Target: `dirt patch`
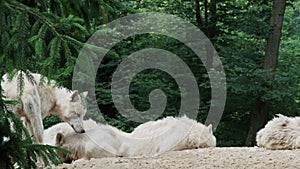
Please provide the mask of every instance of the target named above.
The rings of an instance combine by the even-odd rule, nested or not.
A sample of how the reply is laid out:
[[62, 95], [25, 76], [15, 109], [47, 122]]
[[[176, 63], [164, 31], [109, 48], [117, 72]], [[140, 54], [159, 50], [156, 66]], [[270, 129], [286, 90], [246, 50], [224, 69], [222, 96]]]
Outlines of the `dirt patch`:
[[218, 169], [222, 168], [239, 169], [300, 169], [300, 150], [266, 150], [262, 148], [234, 147], [225, 147], [219, 148], [209, 148], [190, 150], [169, 152], [160, 156], [143, 158], [106, 158], [86, 160], [79, 160], [75, 161], [71, 164], [62, 164], [52, 168], [57, 169], [82, 169], [86, 168], [97, 169], [169, 169]]

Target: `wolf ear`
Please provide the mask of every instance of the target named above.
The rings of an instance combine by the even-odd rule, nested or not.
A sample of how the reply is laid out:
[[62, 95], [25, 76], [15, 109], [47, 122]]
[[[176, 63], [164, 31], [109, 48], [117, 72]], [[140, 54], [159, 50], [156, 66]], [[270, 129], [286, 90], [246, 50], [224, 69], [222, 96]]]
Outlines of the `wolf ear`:
[[64, 142], [64, 135], [61, 133], [57, 133], [56, 138], [56, 145], [62, 145]]
[[277, 117], [283, 118], [287, 118], [288, 117], [281, 114], [276, 114]]
[[209, 124], [208, 128], [210, 133], [213, 133], [212, 126], [212, 124]]
[[75, 102], [79, 101], [79, 95], [78, 90], [76, 90], [71, 94], [70, 99], [71, 97], [71, 102]]
[[82, 92], [82, 96], [85, 97], [88, 95], [88, 91], [84, 91], [86, 92]]

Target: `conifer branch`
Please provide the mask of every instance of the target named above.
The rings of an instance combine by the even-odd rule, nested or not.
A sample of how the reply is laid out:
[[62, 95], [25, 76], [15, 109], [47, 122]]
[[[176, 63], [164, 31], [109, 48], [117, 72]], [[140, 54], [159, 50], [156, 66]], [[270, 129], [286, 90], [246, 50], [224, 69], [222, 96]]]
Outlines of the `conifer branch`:
[[[27, 7], [21, 4], [16, 5], [14, 4], [8, 3], [10, 6], [14, 8], [23, 12], [26, 12], [37, 17], [40, 21], [49, 27], [50, 29], [61, 41], [65, 50], [67, 51], [68, 49], [68, 47], [66, 43], [64, 38], [62, 36], [50, 22], [40, 14], [39, 13], [39, 12], [29, 8], [30, 7]], [[68, 52], [64, 52], [68, 55], [66, 57], [69, 62], [71, 59], [71, 57]]]

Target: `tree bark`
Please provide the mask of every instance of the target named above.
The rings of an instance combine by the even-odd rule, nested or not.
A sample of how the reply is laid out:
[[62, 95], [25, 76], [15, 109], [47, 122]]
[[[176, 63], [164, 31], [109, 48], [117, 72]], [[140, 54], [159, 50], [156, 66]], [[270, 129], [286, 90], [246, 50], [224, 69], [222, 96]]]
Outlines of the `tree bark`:
[[[215, 37], [216, 35], [217, 15], [216, 17], [216, 0], [211, 0], [209, 6], [209, 10], [210, 14], [209, 19], [209, 23], [206, 21], [206, 33], [207, 37], [211, 39]], [[206, 69], [209, 71], [213, 66], [213, 62], [214, 50], [208, 46], [210, 46], [211, 45], [207, 44], [206, 45], [206, 62], [205, 60]], [[207, 0], [204, 2], [205, 6], [205, 20], [207, 20], [208, 16], [207, 15]]]
[[207, 27], [208, 19], [208, 0], [204, 0], [204, 11], [205, 23]]
[[[286, 0], [274, 0], [273, 5], [272, 14], [270, 22], [271, 29], [267, 42], [266, 51], [264, 59], [263, 69], [265, 70], [265, 82], [274, 80], [274, 77], [278, 61], [278, 57], [280, 40], [285, 10], [286, 4]], [[260, 96], [256, 99], [256, 107], [252, 114], [250, 125], [246, 142], [246, 146], [253, 146], [255, 143], [255, 139], [257, 131], [263, 127], [267, 123], [269, 114], [270, 102], [262, 100]], [[273, 90], [271, 86], [268, 86], [269, 90]]]
[[196, 18], [197, 26], [200, 27], [203, 23], [200, 11], [200, 4], [199, 0], [195, 0], [195, 6]]
[[208, 26], [207, 35], [210, 39], [211, 38], [216, 36], [216, 28], [217, 22], [216, 9], [217, 11], [216, 6], [216, 0], [211, 0], [210, 3], [209, 8], [210, 14]]
[[269, 108], [270, 103], [267, 101], [262, 101], [260, 97], [259, 96], [256, 100], [256, 106], [252, 113], [250, 126], [247, 137], [245, 145], [248, 146], [254, 146], [256, 141], [256, 135], [257, 131], [263, 127], [265, 127], [264, 126], [268, 120]]
[[285, 10], [286, 4], [286, 0], [275, 0], [273, 6], [272, 16], [271, 18], [270, 25], [272, 28], [272, 30], [269, 36], [267, 43], [266, 52], [264, 62], [264, 68], [265, 70], [270, 72], [270, 73], [274, 74], [275, 71], [277, 66], [279, 49], [280, 40]]

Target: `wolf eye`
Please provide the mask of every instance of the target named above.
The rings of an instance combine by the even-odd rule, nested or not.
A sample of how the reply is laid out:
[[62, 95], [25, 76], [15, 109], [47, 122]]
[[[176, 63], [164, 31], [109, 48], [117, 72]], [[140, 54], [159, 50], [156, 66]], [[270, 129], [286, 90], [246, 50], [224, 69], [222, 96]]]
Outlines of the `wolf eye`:
[[30, 103], [29, 102], [28, 107], [31, 111], [33, 109], [33, 105]]

